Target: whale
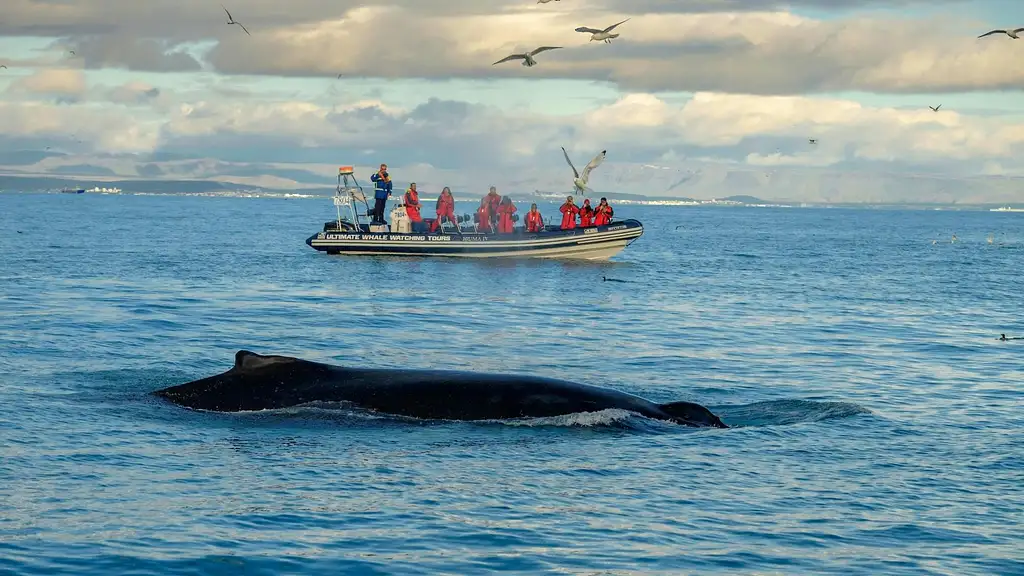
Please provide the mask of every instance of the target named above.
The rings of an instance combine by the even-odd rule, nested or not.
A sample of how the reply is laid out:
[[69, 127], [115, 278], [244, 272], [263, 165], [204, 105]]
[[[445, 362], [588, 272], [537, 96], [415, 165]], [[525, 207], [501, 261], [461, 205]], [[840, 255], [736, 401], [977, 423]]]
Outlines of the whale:
[[316, 402], [337, 402], [382, 414], [432, 420], [458, 420], [471, 421], [547, 417], [614, 409], [622, 409], [650, 418], [692, 427], [729, 428], [718, 416], [699, 404], [683, 401], [660, 404], [618, 390], [545, 377], [519, 374], [497, 374], [448, 370], [398, 369], [347, 367], [276, 355], [263, 355], [239, 349], [232, 367], [223, 373], [154, 391], [155, 395], [185, 408], [219, 412], [239, 412], [286, 408]]

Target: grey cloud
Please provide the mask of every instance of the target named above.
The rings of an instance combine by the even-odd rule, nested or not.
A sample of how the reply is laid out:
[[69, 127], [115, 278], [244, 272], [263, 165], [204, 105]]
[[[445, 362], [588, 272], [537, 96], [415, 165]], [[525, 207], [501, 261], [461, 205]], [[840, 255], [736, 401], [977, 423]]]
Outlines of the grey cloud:
[[119, 35], [103, 35], [73, 38], [59, 43], [74, 51], [73, 61], [81, 62], [86, 69], [121, 68], [140, 71], [171, 72], [198, 71], [203, 67], [193, 56], [164, 41]]
[[932, 6], [939, 4], [966, 4], [972, 0], [610, 0], [593, 0], [591, 7], [597, 9], [639, 14], [648, 13], [694, 13], [775, 10], [781, 10], [804, 7], [843, 10], [859, 8], [886, 8], [924, 4]]
[[[695, 27], [677, 41], [643, 41], [642, 32], [623, 30], [623, 37], [611, 45], [583, 43], [538, 55], [539, 66], [527, 69], [515, 62], [491, 66], [509, 50], [460, 52], [442, 32], [423, 31], [419, 34], [389, 36], [385, 47], [378, 41], [379, 31], [371, 26], [351, 31], [340, 46], [335, 39], [312, 40], [305, 44], [264, 42], [258, 44], [236, 41], [220, 43], [208, 55], [211, 66], [224, 73], [302, 76], [346, 75], [379, 78], [482, 78], [527, 77], [609, 81], [628, 91], [720, 91], [760, 94], [786, 94], [848, 90], [884, 92], [947, 92], [1019, 87], [1024, 80], [1024, 62], [996, 46], [977, 42], [950, 21], [934, 20], [906, 21], [866, 20], [775, 23], [754, 19], [737, 22], [725, 17], [712, 29]], [[765, 35], [757, 45], [739, 34], [745, 25], [765, 29]], [[412, 15], [395, 15], [388, 24], [399, 29], [415, 25]]]
[[[0, 34], [7, 36], [65, 37], [114, 34], [166, 39], [174, 42], [227, 37], [243, 33], [236, 27], [226, 25], [226, 17], [219, 3], [202, 0], [66, 0], [62, 1], [8, 0], [5, 4], [0, 29]], [[279, 27], [341, 18], [354, 8], [394, 6], [411, 15], [471, 15], [494, 14], [514, 9], [536, 8], [532, 0], [295, 0], [284, 2], [275, 0], [228, 0], [223, 3], [253, 34]], [[846, 9], [860, 7], [947, 3], [961, 3], [965, 0], [592, 0], [589, 4], [579, 1], [581, 12], [590, 13], [606, 10], [632, 14], [767, 10], [806, 7]], [[392, 33], [417, 33], [417, 28], [393, 28]]]
[[381, 160], [398, 165], [428, 163], [440, 169], [459, 169], [468, 165], [488, 165], [501, 158], [507, 157], [507, 139], [500, 136], [515, 134], [532, 142], [549, 142], [546, 147], [559, 146], [551, 140], [565, 134], [565, 126], [552, 126], [541, 119], [522, 120], [495, 113], [486, 107], [460, 102], [431, 100], [404, 114], [392, 116], [374, 107], [368, 107], [330, 114], [315, 134], [331, 135], [331, 139], [316, 147], [303, 147], [298, 144], [305, 137], [278, 135], [254, 137], [225, 131], [197, 136], [178, 137], [168, 134], [160, 150], [161, 154], [190, 154], [196, 156], [216, 156], [230, 161], [335, 163], [340, 158], [368, 158], [366, 150], [376, 150], [388, 157]]
[[[31, 0], [8, 0], [4, 5], [0, 34], [8, 36], [31, 36], [58, 37], [99, 34], [136, 34], [143, 37], [161, 38], [180, 41], [228, 37], [244, 33], [235, 26], [228, 26], [226, 16], [220, 4], [203, 0], [80, 0], [44, 3]], [[368, 2], [364, 0], [292, 0], [285, 2], [274, 0], [225, 0], [224, 4], [236, 20], [242, 22], [250, 32], [257, 35], [262, 31], [290, 25], [342, 18], [349, 10], [367, 6], [397, 6], [412, 14], [483, 14], [494, 13], [507, 6], [521, 5], [521, 0], [400, 0]]]
[[158, 164], [152, 163], [147, 163], [145, 164], [140, 164], [136, 166], [136, 170], [139, 175], [146, 178], [158, 178], [164, 175], [164, 171]]
[[[571, 33], [572, 23], [598, 25], [589, 15], [605, 9], [627, 14], [762, 10], [781, 7], [776, 0], [593, 0], [587, 5], [580, 0], [580, 15], [561, 16], [569, 36], [581, 43], [540, 55], [540, 66], [528, 70], [514, 63], [490, 66], [508, 51], [501, 49], [459, 49], [460, 30], [423, 28], [423, 15], [494, 14], [536, 8], [530, 0], [392, 0], [366, 4], [358, 0], [297, 0], [287, 3], [270, 0], [227, 3], [234, 17], [247, 25], [253, 37], [229, 25], [219, 5], [197, 0], [87, 0], [41, 3], [28, 0], [10, 0], [0, 30], [7, 34], [57, 34], [70, 39], [77, 53], [74, 60], [89, 68], [115, 67], [155, 71], [185, 71], [203, 68], [194, 56], [176, 49], [187, 41], [218, 39], [207, 59], [221, 73], [285, 76], [336, 76], [383, 78], [563, 78], [609, 81], [624, 89], [640, 91], [714, 90], [770, 94], [844, 90], [896, 92], [1018, 88], [1024, 80], [1024, 65], [1006, 55], [1007, 71], [999, 74], [965, 61], [964, 52], [981, 48], [963, 42], [971, 37], [934, 27], [932, 22], [834, 21], [778, 27], [777, 36], [755, 46], [738, 34], [722, 37], [723, 31], [744, 29], [742, 20], [719, 22], [718, 30], [694, 29], [675, 42], [644, 42], [636, 15], [614, 45], [586, 44], [584, 36]], [[369, 21], [338, 23], [338, 29], [348, 35], [304, 41], [302, 35], [262, 34], [282, 27], [341, 18], [359, 13]], [[841, 9], [880, 5], [873, 0], [799, 0], [786, 5]], [[383, 5], [402, 8], [372, 16]], [[900, 58], [927, 58], [901, 66]], [[923, 68], [923, 72], [907, 76], [901, 70]], [[648, 17], [646, 26], [658, 26], [658, 18]]]
[[113, 88], [107, 91], [104, 96], [107, 100], [111, 102], [128, 106], [149, 104], [160, 97], [161, 93], [160, 89], [155, 87], [125, 85]]

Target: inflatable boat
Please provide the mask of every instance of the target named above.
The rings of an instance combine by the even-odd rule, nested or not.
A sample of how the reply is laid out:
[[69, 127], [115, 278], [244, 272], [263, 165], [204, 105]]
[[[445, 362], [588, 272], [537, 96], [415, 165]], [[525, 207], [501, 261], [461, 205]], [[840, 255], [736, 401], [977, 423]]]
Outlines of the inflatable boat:
[[[390, 224], [371, 225], [360, 220], [371, 213], [366, 196], [354, 178], [351, 167], [343, 167], [339, 172], [339, 183], [333, 200], [337, 210], [337, 218], [324, 224], [323, 230], [309, 237], [306, 242], [312, 249], [332, 254], [407, 256], [546, 258], [560, 258], [604, 260], [615, 256], [643, 234], [643, 225], [635, 219], [615, 221], [599, 226], [578, 227], [571, 230], [563, 230], [557, 226], [546, 226], [539, 232], [527, 232], [523, 226], [517, 226], [512, 233], [481, 232], [469, 216], [458, 216], [455, 222], [443, 222], [434, 232], [416, 231], [402, 204], [395, 205], [390, 212]], [[342, 217], [342, 208], [349, 210], [351, 218]], [[425, 220], [421, 226], [429, 229], [433, 221]]]

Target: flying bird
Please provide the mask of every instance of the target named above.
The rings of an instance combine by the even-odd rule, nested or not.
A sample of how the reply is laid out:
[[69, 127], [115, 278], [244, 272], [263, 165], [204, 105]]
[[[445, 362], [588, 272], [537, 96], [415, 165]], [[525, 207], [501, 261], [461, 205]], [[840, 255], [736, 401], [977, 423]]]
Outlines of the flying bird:
[[591, 171], [602, 163], [606, 156], [606, 150], [604, 150], [590, 161], [583, 170], [581, 174], [576, 170], [563, 146], [563, 153], [567, 162], [573, 170], [575, 178], [573, 182], [576, 193], [581, 194], [587, 191], [593, 192], [587, 186]]
[[251, 35], [242, 23], [235, 21], [229, 11], [222, 4], [222, 7], [226, 13], [228, 17], [227, 25], [231, 25], [236, 24], [240, 26], [247, 35]]
[[935, 107], [929, 106], [929, 108], [933, 110], [935, 112], [937, 112], [942, 105], [941, 104]]
[[76, 54], [74, 50], [70, 50], [69, 53], [70, 55], [74, 55]]
[[542, 46], [530, 52], [522, 54], [512, 54], [492, 64], [493, 65], [516, 59], [522, 59], [523, 61], [522, 66], [531, 67], [537, 64], [536, 60], [532, 57], [544, 51], [559, 49], [563, 47], [546, 46]]
[[[541, 4], [545, 4], [552, 1], [552, 0], [538, 0], [537, 3]], [[553, 0], [555, 1], [561, 1], [559, 0]]]
[[817, 139], [808, 139], [809, 143], [814, 144], [818, 143], [817, 142]]
[[1018, 32], [1024, 31], [1024, 27], [1011, 30], [993, 30], [986, 33], [978, 36], [980, 38], [988, 36], [994, 34], [1005, 34], [1013, 39], [1019, 39]]
[[0, 64], [0, 68], [6, 69], [9, 68], [5, 65]]
[[611, 39], [619, 37], [619, 34], [612, 34], [611, 30], [631, 19], [627, 18], [627, 19], [601, 30], [587, 27], [579, 27], [575, 28], [575, 31], [585, 33], [590, 33], [591, 35], [590, 41], [603, 41], [606, 43], [611, 43]]

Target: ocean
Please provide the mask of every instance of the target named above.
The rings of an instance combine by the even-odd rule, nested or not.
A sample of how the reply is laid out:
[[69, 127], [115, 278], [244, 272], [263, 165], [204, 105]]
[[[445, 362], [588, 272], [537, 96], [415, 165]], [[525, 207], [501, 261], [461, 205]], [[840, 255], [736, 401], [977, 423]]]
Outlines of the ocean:
[[[1024, 340], [998, 342], [999, 333], [1024, 337], [1024, 214], [974, 211], [618, 206], [615, 215], [642, 220], [646, 233], [611, 262], [490, 261], [327, 256], [303, 243], [334, 215], [329, 199], [105, 195], [2, 194], [0, 209], [0, 574], [471, 574], [491, 572], [601, 574], [1024, 574]], [[228, 369], [238, 349], [351, 365], [460, 369], [537, 374], [616, 388], [660, 402], [687, 400], [705, 404], [733, 428], [690, 429], [615, 411], [520, 421], [473, 423], [398, 419], [322, 406], [237, 414], [198, 413], [167, 403], [149, 392]]]

